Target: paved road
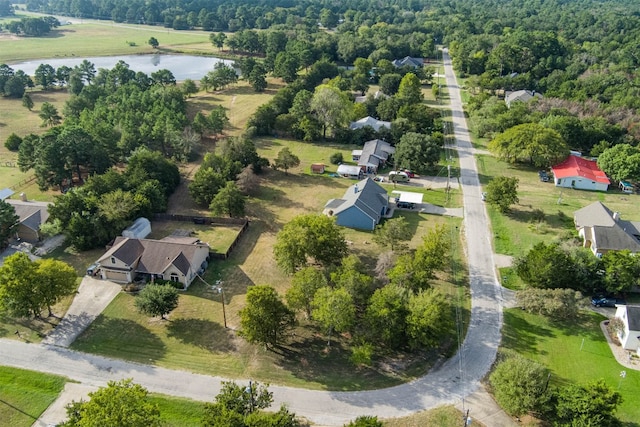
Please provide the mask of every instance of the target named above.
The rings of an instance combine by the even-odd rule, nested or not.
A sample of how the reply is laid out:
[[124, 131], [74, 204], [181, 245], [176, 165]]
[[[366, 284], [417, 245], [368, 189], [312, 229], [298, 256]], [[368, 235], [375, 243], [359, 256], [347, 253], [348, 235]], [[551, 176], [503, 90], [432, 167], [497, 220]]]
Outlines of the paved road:
[[[461, 351], [434, 371], [416, 381], [387, 389], [355, 392], [325, 392], [277, 386], [271, 386], [276, 406], [285, 402], [292, 411], [320, 425], [341, 425], [360, 415], [377, 415], [384, 418], [402, 416], [446, 404], [456, 404], [460, 407], [471, 408], [471, 416], [475, 413], [473, 406], [480, 383], [494, 361], [499, 343], [502, 318], [500, 292], [495, 275], [490, 236], [485, 208], [480, 199], [480, 188], [456, 81], [448, 54], [444, 52], [446, 76], [452, 103], [454, 127], [460, 155], [461, 181], [464, 195], [465, 217], [463, 225], [468, 257], [472, 299], [471, 320]], [[221, 378], [212, 377], [122, 361], [72, 351], [61, 347], [27, 344], [11, 340], [0, 339], [0, 360], [3, 364], [65, 375], [88, 385], [100, 386], [109, 380], [129, 377], [152, 391], [199, 400], [211, 400], [219, 392]], [[494, 405], [498, 414], [488, 425], [493, 426], [513, 425]], [[483, 407], [492, 405], [491, 400], [481, 399], [475, 404]]]

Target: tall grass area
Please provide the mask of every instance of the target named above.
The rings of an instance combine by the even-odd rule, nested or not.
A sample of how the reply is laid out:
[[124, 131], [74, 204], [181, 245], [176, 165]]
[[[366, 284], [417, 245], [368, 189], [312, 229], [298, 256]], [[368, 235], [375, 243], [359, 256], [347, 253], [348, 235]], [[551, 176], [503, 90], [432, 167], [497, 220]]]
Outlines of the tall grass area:
[[[429, 411], [421, 412], [410, 416], [383, 420], [384, 427], [458, 427], [463, 425], [464, 414], [452, 406], [442, 406]], [[484, 427], [483, 423], [473, 420], [472, 425], [478, 427]]]
[[63, 377], [35, 372], [11, 367], [0, 366], [0, 425], [15, 427], [30, 427], [58, 396], [67, 380]]
[[[602, 378], [623, 396], [624, 401], [620, 406], [617, 414], [620, 419], [629, 423], [628, 426], [637, 426], [640, 419], [640, 407], [637, 403], [640, 392], [640, 371], [628, 369], [617, 363], [598, 323], [605, 319], [600, 315], [592, 312], [582, 314], [576, 319], [565, 322], [553, 321], [542, 316], [529, 314], [519, 309], [507, 309], [504, 313], [504, 321], [502, 346], [515, 351], [546, 366], [552, 374], [551, 384], [562, 386], [572, 383], [584, 384]], [[626, 370], [626, 376], [623, 380], [619, 373]]]

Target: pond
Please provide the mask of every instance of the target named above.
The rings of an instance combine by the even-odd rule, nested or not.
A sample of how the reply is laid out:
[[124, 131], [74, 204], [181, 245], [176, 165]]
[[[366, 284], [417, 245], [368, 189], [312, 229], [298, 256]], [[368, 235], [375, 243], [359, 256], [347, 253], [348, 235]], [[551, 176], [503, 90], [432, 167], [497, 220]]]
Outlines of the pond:
[[233, 61], [210, 57], [187, 55], [155, 54], [151, 55], [130, 55], [82, 58], [83, 57], [68, 57], [33, 60], [8, 65], [15, 71], [21, 70], [32, 77], [40, 64], [47, 64], [56, 69], [63, 66], [73, 67], [80, 64], [85, 59], [94, 64], [96, 69], [104, 68], [111, 69], [121, 60], [128, 64], [131, 70], [144, 73], [149, 76], [154, 72], [164, 69], [170, 70], [178, 82], [186, 79], [199, 80], [210, 71], [214, 69], [215, 64], [222, 62], [232, 66]]

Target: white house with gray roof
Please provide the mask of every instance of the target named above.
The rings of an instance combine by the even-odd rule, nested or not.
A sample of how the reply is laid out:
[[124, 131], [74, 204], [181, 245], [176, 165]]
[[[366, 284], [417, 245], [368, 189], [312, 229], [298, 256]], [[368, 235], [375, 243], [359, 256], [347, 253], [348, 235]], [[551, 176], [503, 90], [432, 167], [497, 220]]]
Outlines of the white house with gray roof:
[[336, 218], [336, 224], [347, 227], [366, 230], [373, 230], [387, 212], [389, 205], [389, 198], [386, 190], [369, 178], [367, 178], [349, 187], [341, 199], [331, 199], [326, 203], [323, 214]]
[[362, 168], [367, 173], [377, 173], [379, 168], [384, 166], [389, 159], [391, 155], [395, 153], [395, 148], [385, 141], [378, 139], [368, 141], [365, 143], [362, 150], [352, 150], [352, 160], [358, 162], [358, 166]]
[[388, 128], [386, 129], [391, 129], [391, 122], [379, 120], [374, 118], [370, 116], [366, 116], [366, 117], [350, 123], [349, 127], [351, 130], [360, 129], [368, 126], [372, 128], [377, 132], [383, 127]]
[[621, 305], [617, 305], [615, 317], [620, 319], [624, 325], [622, 330], [618, 331], [617, 335], [623, 348], [626, 350], [636, 351], [639, 356], [640, 354], [640, 306]]
[[574, 212], [574, 222], [580, 236], [583, 240], [583, 246], [590, 249], [596, 256], [600, 257], [605, 253], [611, 251], [628, 250], [634, 253], [640, 253], [640, 222], [622, 220], [619, 213], [612, 211], [602, 203], [598, 201]]

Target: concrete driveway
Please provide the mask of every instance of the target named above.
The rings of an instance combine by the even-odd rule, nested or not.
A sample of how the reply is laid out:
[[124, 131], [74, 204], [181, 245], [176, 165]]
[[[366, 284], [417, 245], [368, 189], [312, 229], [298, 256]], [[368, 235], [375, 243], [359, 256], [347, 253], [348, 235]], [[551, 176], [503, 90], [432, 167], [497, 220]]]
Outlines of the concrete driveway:
[[43, 344], [64, 347], [68, 347], [95, 319], [109, 304], [121, 290], [121, 286], [106, 280], [99, 280], [85, 275], [75, 297], [65, 316], [55, 329], [48, 334], [42, 342]]

